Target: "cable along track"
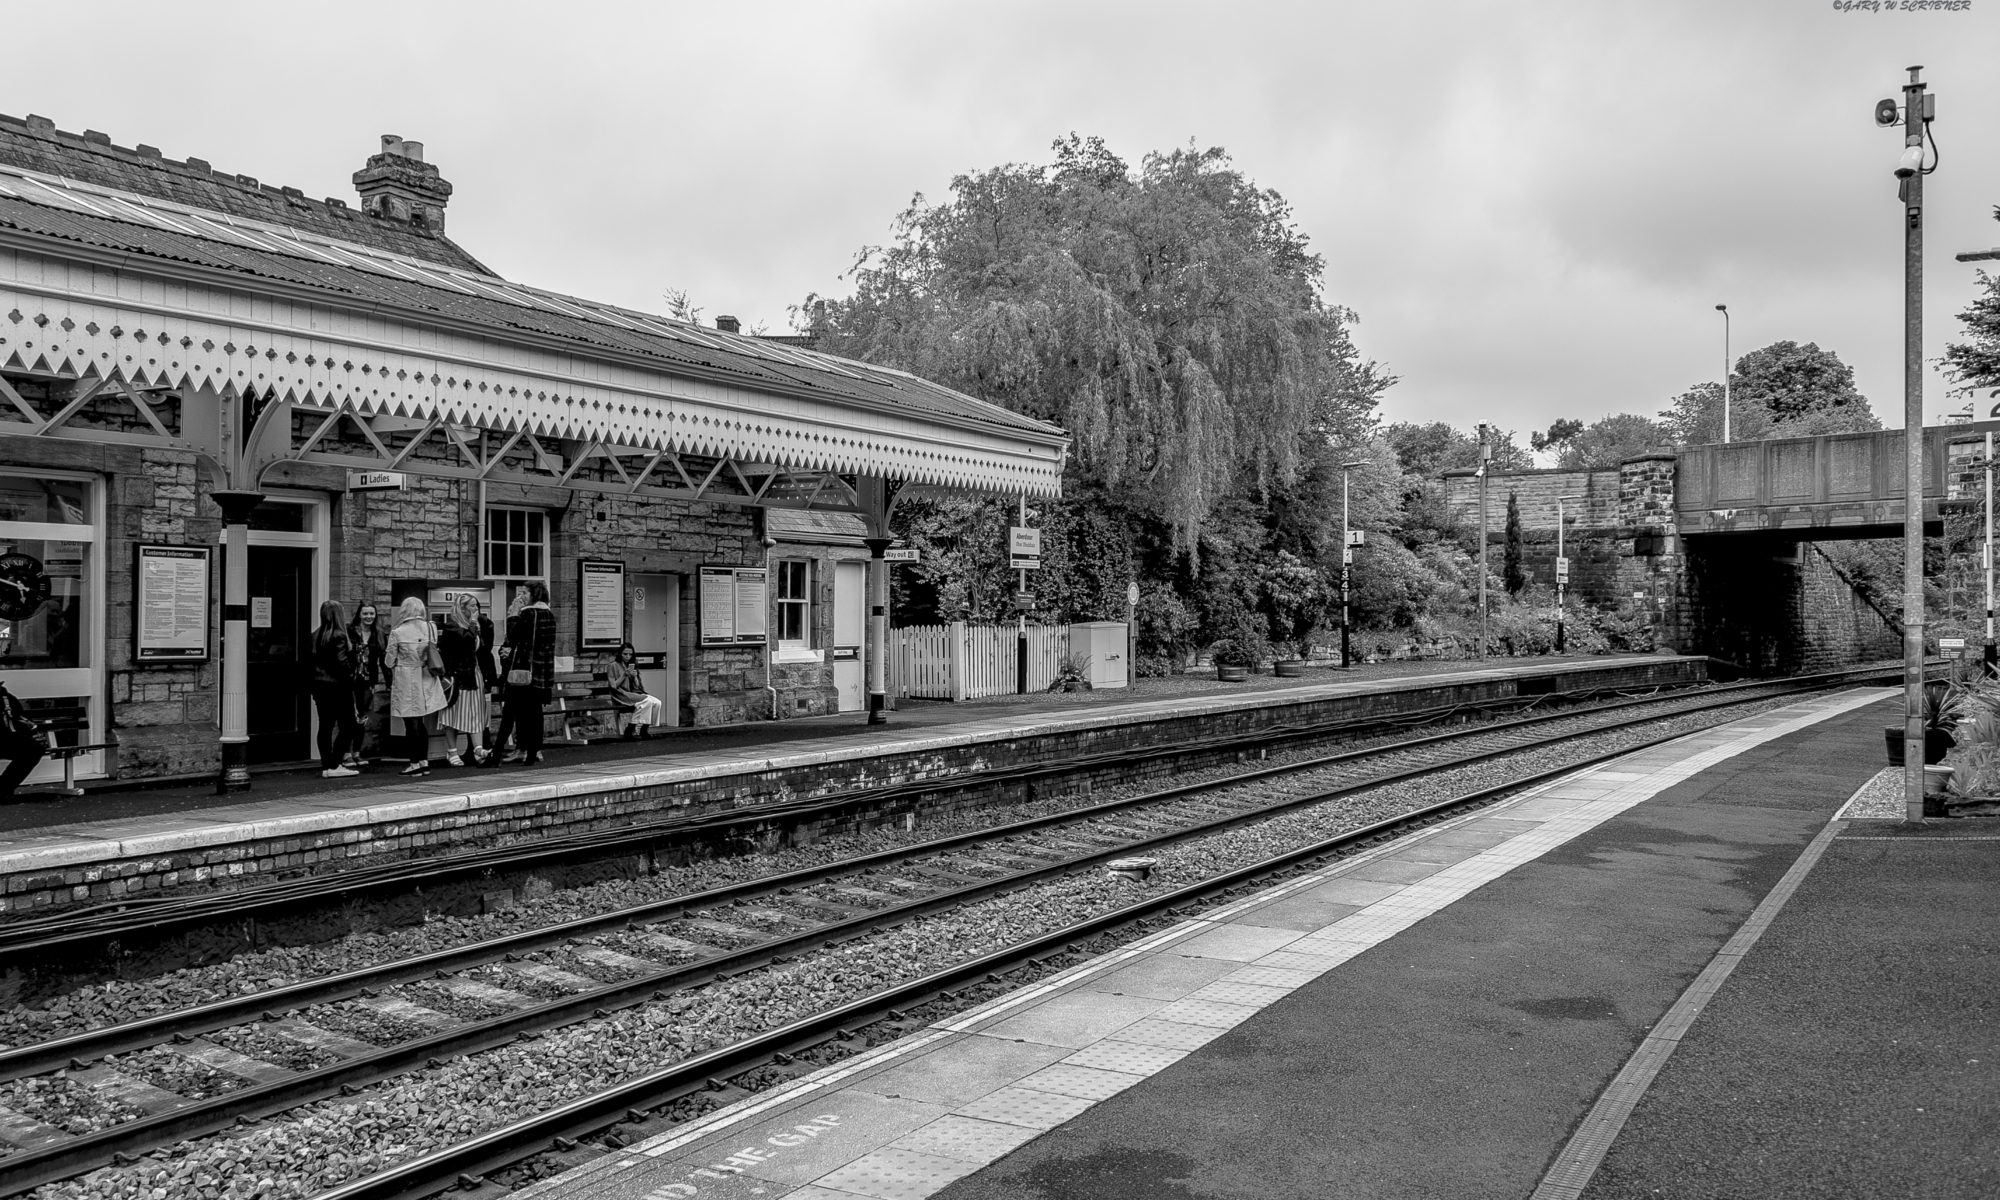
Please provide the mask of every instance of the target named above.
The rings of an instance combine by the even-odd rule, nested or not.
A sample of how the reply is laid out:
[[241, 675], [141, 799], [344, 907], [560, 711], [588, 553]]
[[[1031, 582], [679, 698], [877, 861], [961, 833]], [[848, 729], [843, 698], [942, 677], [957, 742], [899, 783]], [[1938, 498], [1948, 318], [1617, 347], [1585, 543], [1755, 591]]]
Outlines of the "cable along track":
[[[1740, 689], [1690, 705], [1535, 737], [1534, 727], [1589, 718], [1594, 710], [1574, 711], [1445, 733], [1243, 772], [1229, 779], [1191, 784], [681, 897], [0, 1053], [0, 1080], [24, 1080], [57, 1069], [141, 1115], [98, 1131], [68, 1137], [17, 1113], [0, 1112], [0, 1138], [29, 1144], [0, 1163], [0, 1195], [9, 1195], [179, 1141], [378, 1083], [400, 1074], [632, 1007], [659, 1003], [703, 985], [1149, 850], [1212, 835], [1311, 805], [1662, 719], [1755, 702]], [[213, 1096], [190, 1098], [123, 1074], [105, 1055], [160, 1051], [204, 1065], [224, 1079]], [[301, 1019], [299, 1009], [350, 1000], [412, 1034], [387, 1048]], [[203, 1035], [233, 1032], [244, 1024], [318, 1052], [304, 1070], [260, 1060]], [[525, 952], [616, 930], [624, 950], [584, 947], [564, 966], [518, 961]], [[1497, 794], [1637, 748], [1630, 745], [1516, 778], [1476, 794]], [[422, 981], [423, 1005], [382, 991]], [[1605, 705], [1608, 710], [1679, 704], [1679, 700]], [[1358, 774], [1357, 768], [1387, 762], [1391, 769]], [[658, 956], [625, 953], [650, 944]], [[574, 969], [583, 960], [600, 969], [587, 973]]]

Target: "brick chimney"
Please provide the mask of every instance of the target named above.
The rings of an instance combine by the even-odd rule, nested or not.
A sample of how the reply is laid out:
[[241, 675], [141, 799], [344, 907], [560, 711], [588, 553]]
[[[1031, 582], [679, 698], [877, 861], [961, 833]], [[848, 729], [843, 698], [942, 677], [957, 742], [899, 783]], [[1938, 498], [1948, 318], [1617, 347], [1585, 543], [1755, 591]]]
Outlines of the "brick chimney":
[[441, 178], [437, 167], [423, 162], [423, 143], [404, 140], [390, 133], [381, 137], [382, 151], [370, 157], [363, 169], [352, 175], [364, 210], [379, 217], [407, 222], [440, 234], [444, 231], [444, 210], [453, 188]]
[[718, 315], [715, 319], [715, 327], [720, 331], [732, 334], [740, 334], [740, 323], [737, 317], [729, 315]]

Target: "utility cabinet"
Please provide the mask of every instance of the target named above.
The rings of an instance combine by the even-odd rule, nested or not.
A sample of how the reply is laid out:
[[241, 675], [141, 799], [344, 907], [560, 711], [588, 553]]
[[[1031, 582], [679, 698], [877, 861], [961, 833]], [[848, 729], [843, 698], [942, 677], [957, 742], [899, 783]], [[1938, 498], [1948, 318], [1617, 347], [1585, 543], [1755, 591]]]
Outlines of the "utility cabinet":
[[1092, 688], [1125, 688], [1129, 683], [1128, 624], [1121, 622], [1099, 621], [1071, 623], [1069, 637], [1070, 657], [1081, 660], [1087, 656], [1089, 661], [1084, 673]]

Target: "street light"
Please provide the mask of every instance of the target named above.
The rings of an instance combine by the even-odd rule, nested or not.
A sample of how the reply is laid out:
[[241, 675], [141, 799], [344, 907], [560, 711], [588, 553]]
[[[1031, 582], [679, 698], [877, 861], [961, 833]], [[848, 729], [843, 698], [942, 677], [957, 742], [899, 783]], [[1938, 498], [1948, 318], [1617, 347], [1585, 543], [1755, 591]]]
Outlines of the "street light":
[[1568, 574], [1568, 563], [1564, 553], [1564, 513], [1563, 506], [1565, 501], [1581, 499], [1578, 495], [1557, 496], [1558, 512], [1558, 540], [1555, 575], [1556, 579], [1556, 617], [1555, 648], [1557, 655], [1565, 652], [1565, 597]]
[[1342, 463], [1342, 536], [1341, 599], [1341, 665], [1343, 669], [1350, 667], [1350, 569], [1353, 557], [1353, 541], [1349, 526], [1349, 472], [1352, 468], [1371, 465], [1371, 460], [1357, 460]]
[[1726, 443], [1730, 441], [1730, 378], [1732, 367], [1730, 355], [1730, 320], [1726, 304], [1716, 304], [1715, 309], [1723, 314], [1725, 323], [1725, 353], [1723, 379], [1724, 387], [1724, 400], [1722, 416], [1722, 442]]

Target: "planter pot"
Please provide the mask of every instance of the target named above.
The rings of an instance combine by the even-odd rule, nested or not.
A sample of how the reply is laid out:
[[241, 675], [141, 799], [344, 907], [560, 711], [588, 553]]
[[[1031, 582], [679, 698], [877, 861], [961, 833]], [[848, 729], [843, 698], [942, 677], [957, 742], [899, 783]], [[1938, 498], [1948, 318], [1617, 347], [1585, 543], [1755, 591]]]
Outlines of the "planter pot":
[[[1940, 763], [1955, 742], [1952, 734], [1942, 730], [1927, 730], [1925, 737], [1925, 761], [1927, 765]], [[1889, 765], [1904, 766], [1904, 733], [1902, 725], [1884, 727], [1885, 744]]]
[[1302, 677], [1304, 673], [1304, 662], [1297, 660], [1281, 660], [1275, 663], [1275, 674], [1280, 677]]
[[1249, 668], [1241, 666], [1218, 666], [1217, 669], [1219, 682], [1241, 682], [1247, 680]]
[[1944, 795], [1949, 791], [1950, 782], [1955, 774], [1955, 767], [1927, 765], [1924, 769], [1923, 781], [1925, 796]]

